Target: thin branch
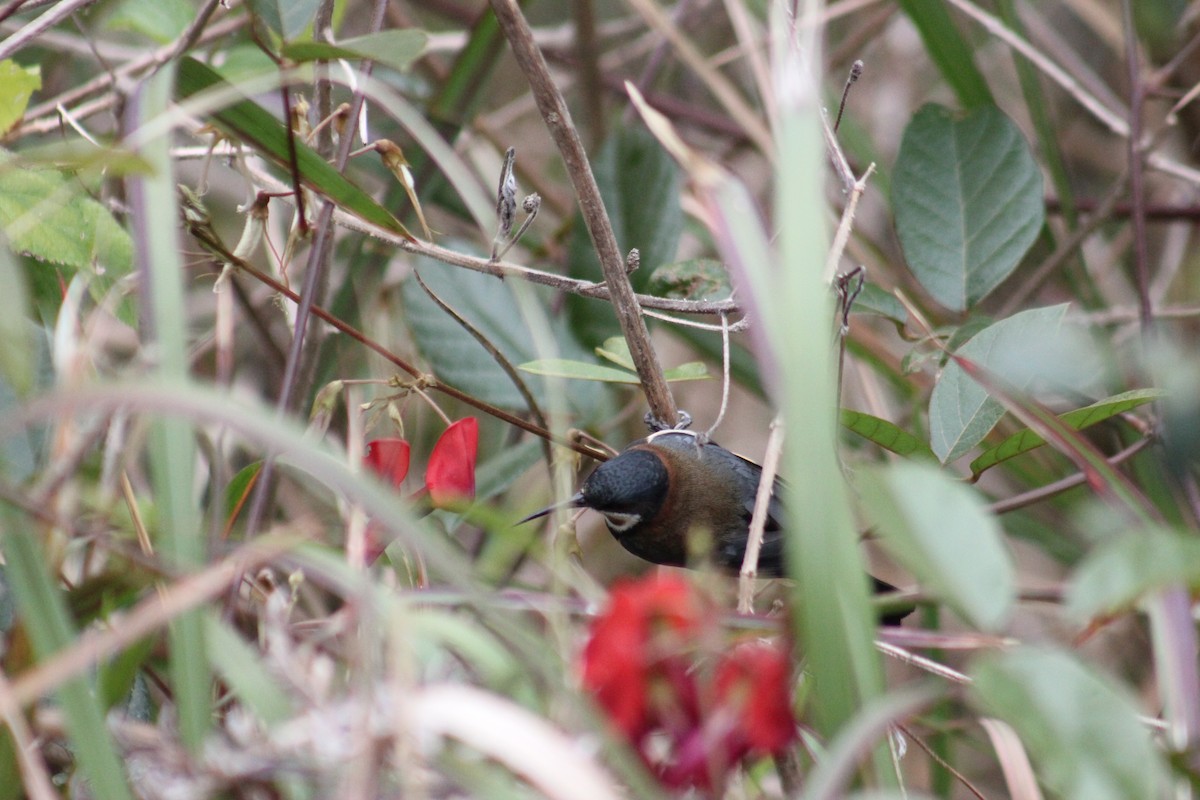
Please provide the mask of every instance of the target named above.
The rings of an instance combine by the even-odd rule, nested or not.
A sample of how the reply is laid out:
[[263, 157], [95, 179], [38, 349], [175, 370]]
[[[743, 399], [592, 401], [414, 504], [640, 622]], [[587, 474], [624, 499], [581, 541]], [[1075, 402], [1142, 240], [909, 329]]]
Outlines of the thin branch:
[[601, 264], [617, 316], [652, 412], [657, 419], [673, 425], [678, 417], [676, 406], [631, 287], [611, 225], [586, 155], [564, 100], [557, 88], [525, 18], [514, 0], [492, 0], [492, 7], [518, 62], [528, 79], [539, 110], [562, 156], [580, 204], [581, 211]]
[[1130, 95], [1128, 124], [1130, 133], [1126, 143], [1132, 214], [1134, 268], [1138, 298], [1138, 304], [1143, 337], [1148, 337], [1152, 334], [1153, 312], [1149, 287], [1149, 258], [1146, 236], [1144, 162], [1141, 147], [1145, 87], [1142, 80], [1138, 54], [1137, 35], [1134, 25], [1131, 0], [1125, 0], [1122, 5], [1124, 14], [1126, 61]]
[[[409, 375], [423, 382], [426, 387], [434, 389], [492, 416], [528, 432], [600, 461], [607, 460], [608, 455], [572, 441], [553, 436], [549, 431], [512, 414], [476, 398], [468, 393], [442, 382], [418, 369], [377, 342], [319, 306], [313, 306], [312, 314], [382, 357]], [[189, 230], [198, 240], [218, 254], [220, 259], [233, 264], [243, 273], [257, 280], [294, 303], [299, 303], [300, 295], [231, 252], [212, 231], [193, 225]]]
[[62, 1], [23, 27], [15, 34], [0, 42], [0, 59], [7, 59], [24, 47], [35, 41], [40, 34], [62, 21], [72, 14], [97, 1], [95, 0], [62, 0]]
[[[465, 330], [484, 348], [505, 373], [525, 401], [530, 413], [536, 424], [548, 431], [550, 426], [536, 399], [524, 380], [508, 358], [477, 328], [431, 289], [421, 277], [419, 271], [414, 270], [413, 274], [419, 285], [436, 304]], [[545, 454], [547, 461], [551, 461], [551, 453], [547, 444]]]
[[777, 416], [771, 423], [770, 432], [762, 466], [762, 471], [756, 494], [743, 561], [740, 571], [738, 609], [739, 613], [753, 614], [753, 581], [756, 576], [759, 557], [763, 541], [770, 500], [775, 488], [775, 482], [782, 453], [785, 427], [781, 416]]

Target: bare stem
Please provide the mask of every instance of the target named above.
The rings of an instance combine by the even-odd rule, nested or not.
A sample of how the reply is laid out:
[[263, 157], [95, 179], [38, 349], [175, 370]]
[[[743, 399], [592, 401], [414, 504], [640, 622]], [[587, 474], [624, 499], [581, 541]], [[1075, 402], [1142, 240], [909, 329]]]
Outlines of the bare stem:
[[602, 199], [585, 152], [566, 105], [550, 74], [545, 60], [522, 13], [514, 0], [492, 0], [493, 10], [520, 66], [529, 81], [538, 108], [562, 156], [580, 204], [581, 211], [598, 256], [620, 325], [644, 389], [651, 412], [660, 421], [672, 426], [678, 419], [677, 409], [659, 362], [631, 285]]

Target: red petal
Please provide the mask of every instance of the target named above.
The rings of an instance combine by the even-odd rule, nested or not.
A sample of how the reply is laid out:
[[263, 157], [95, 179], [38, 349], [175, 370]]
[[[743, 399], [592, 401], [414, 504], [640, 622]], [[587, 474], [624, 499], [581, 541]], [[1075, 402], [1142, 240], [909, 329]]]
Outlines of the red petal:
[[764, 644], [751, 644], [735, 648], [718, 666], [716, 677], [716, 690], [719, 708], [733, 711], [739, 720], [740, 735], [748, 746], [762, 753], [777, 753], [789, 745], [796, 735], [796, 724], [792, 714], [791, 695], [791, 669], [787, 654], [780, 648]]
[[430, 455], [426, 473], [426, 483], [432, 503], [436, 507], [456, 506], [475, 497], [475, 472], [478, 444], [478, 423], [476, 418], [468, 417], [459, 420], [450, 425], [436, 443]]
[[583, 687], [594, 693], [598, 704], [629, 739], [635, 743], [652, 729], [663, 726], [676, 729], [693, 727], [698, 715], [697, 691], [686, 654], [706, 617], [703, 605], [690, 584], [678, 576], [652, 576], [646, 579], [619, 583], [612, 588], [608, 606], [592, 625], [591, 635], [582, 655]]
[[407, 441], [397, 438], [384, 438], [368, 442], [364, 464], [384, 480], [397, 487], [402, 483], [408, 472], [410, 461], [410, 446]]

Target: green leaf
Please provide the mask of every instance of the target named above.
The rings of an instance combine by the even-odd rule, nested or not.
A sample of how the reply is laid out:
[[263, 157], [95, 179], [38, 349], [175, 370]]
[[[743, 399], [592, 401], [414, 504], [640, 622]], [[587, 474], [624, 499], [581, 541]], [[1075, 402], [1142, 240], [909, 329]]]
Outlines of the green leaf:
[[[369, 195], [342, 175], [303, 142], [295, 140], [297, 166], [303, 183], [332, 200], [345, 211], [355, 214], [366, 221], [412, 239], [411, 235], [400, 222]], [[213, 120], [230, 134], [253, 147], [285, 169], [290, 166], [288, 135], [283, 125], [264, 109], [248, 99], [234, 102], [212, 113]], [[232, 90], [231, 85], [209, 67], [189, 57], [180, 60], [177, 86], [180, 99], [187, 99], [212, 89]]]
[[248, 0], [248, 4], [253, 14], [276, 34], [286, 41], [290, 41], [303, 33], [311, 25], [320, 0]]
[[986, 105], [961, 118], [945, 107], [929, 104], [920, 109], [906, 128], [893, 173], [892, 202], [896, 227], [908, 265], [923, 287], [942, 305], [957, 312], [968, 309], [988, 294], [1013, 272], [1036, 238], [1044, 222], [1042, 175], [1019, 129], [999, 109]]
[[1028, 647], [980, 659], [972, 671], [974, 701], [986, 713], [1007, 722], [1017, 733], [1033, 761], [1040, 780], [1058, 797], [1094, 800], [1163, 797], [1167, 770], [1160, 752], [1152, 743], [1150, 733], [1138, 720], [1136, 702], [1110, 680], [1100, 676], [1067, 653], [1052, 648]]
[[11, 249], [39, 260], [58, 264], [104, 276], [108, 283], [128, 273], [132, 268], [133, 246], [129, 236], [104, 206], [88, 197], [75, 182], [56, 170], [14, 167], [9, 153], [0, 152], [0, 225]]
[[1015, 597], [1013, 564], [1003, 542], [1001, 528], [975, 490], [954, 479], [935, 466], [914, 462], [900, 462], [867, 470], [859, 481], [864, 507], [890, 553], [917, 577], [920, 583], [952, 607], [962, 618], [981, 630], [996, 631], [1006, 622]]
[[226, 524], [231, 525], [235, 520], [249, 497], [250, 491], [257, 479], [263, 467], [263, 461], [255, 461], [239, 470], [230, 481], [226, 488], [224, 505]]
[[[1074, 430], [1081, 430], [1155, 400], [1164, 396], [1164, 391], [1149, 388], [1128, 391], [1061, 415], [1059, 419]], [[1045, 441], [1040, 435], [1027, 428], [1010, 436], [998, 445], [986, 451], [971, 463], [972, 478], [977, 479], [980, 474], [993, 466], [1043, 445]]]
[[553, 359], [540, 359], [519, 365], [520, 370], [533, 374], [572, 379], [637, 385], [639, 381], [638, 374], [593, 363], [566, 359], [555, 358]]
[[917, 437], [905, 431], [893, 423], [866, 413], [842, 409], [839, 416], [840, 424], [847, 429], [889, 451], [902, 456], [933, 459], [934, 455], [928, 446]]
[[[0, 539], [8, 567], [6, 574], [18, 603], [24, 625], [39, 661], [44, 661], [74, 642], [77, 635], [56, 582], [27, 521], [17, 516], [7, 504], [0, 504]], [[85, 677], [75, 677], [63, 683], [56, 692], [59, 707], [63, 712], [69, 737], [77, 746], [74, 751], [95, 797], [116, 800], [128, 800], [132, 797], [98, 700]]]
[[[1078, 328], [1064, 323], [1067, 308], [1066, 304], [1024, 311], [990, 326], [974, 336], [956, 353], [1007, 381], [1011, 387], [1021, 390], [1031, 390], [1053, 386], [1067, 387], [1073, 393], [1093, 391], [1104, 374], [1103, 366], [1093, 346]], [[1004, 415], [1004, 408], [952, 360], [944, 369], [931, 395], [929, 413], [932, 450], [944, 464], [959, 458], [980, 442]]]
[[423, 53], [428, 37], [424, 31], [413, 29], [384, 31], [344, 40], [336, 43], [298, 42], [285, 44], [282, 49], [282, 55], [290, 60], [300, 62], [322, 60], [346, 59], [350, 60], [369, 59], [397, 70], [405, 70]]
[[263, 663], [258, 651], [246, 642], [231, 628], [211, 614], [205, 617], [205, 632], [210, 645], [207, 649], [207, 654], [212, 666], [242, 702], [246, 704], [268, 726], [284, 721], [292, 715], [292, 702], [272, 677], [272, 673]]
[[148, 637], [132, 644], [112, 658], [98, 666], [97, 688], [101, 703], [105, 709], [109, 709], [125, 701], [129, 696], [137, 675], [142, 665], [150, 655], [158, 640], [154, 637]]
[[599, 356], [631, 372], [635, 372], [636, 368], [628, 344], [623, 336], [614, 336], [605, 340], [603, 344], [594, 348], [594, 352]]
[[[525, 409], [525, 401], [493, 357], [468, 333], [428, 297], [415, 280], [407, 280], [401, 288], [407, 323], [420, 351], [439, 379], [503, 408]], [[542, 350], [536, 346], [528, 327], [516, 311], [519, 307], [511, 285], [494, 277], [454, 268], [425, 259], [417, 259], [416, 266], [429, 288], [472, 324], [514, 365], [535, 360]], [[581, 420], [594, 420], [609, 409], [605, 388], [594, 383], [570, 382], [564, 386], [571, 411]], [[585, 360], [589, 355], [569, 332], [560, 318], [550, 322], [555, 346], [563, 358]], [[526, 380], [527, 386], [541, 405], [548, 401], [546, 382], [540, 379]], [[544, 307], [549, 307], [549, 293], [537, 288], [532, 290]]]
[[885, 317], [901, 324], [907, 323], [908, 313], [903, 304], [891, 293], [872, 283], [865, 283], [862, 288], [851, 309], [852, 313], [860, 313], [873, 314]]
[[899, 5], [917, 27], [928, 55], [937, 66], [943, 77], [952, 88], [961, 104], [968, 108], [990, 105], [994, 102], [985, 77], [973, 60], [978, 48], [963, 37], [943, 3], [931, 3], [924, 0], [899, 0]]
[[[629, 276], [636, 292], [646, 292], [653, 273], [661, 266], [674, 261], [683, 224], [679, 168], [653, 135], [640, 126], [624, 126], [609, 136], [592, 166], [621, 253], [625, 254], [632, 248], [639, 248], [641, 267]], [[601, 301], [570, 295], [566, 302], [572, 328], [585, 344], [594, 346], [620, 331], [610, 305]], [[582, 216], [576, 215], [568, 253], [571, 277], [598, 281], [603, 275]]]
[[1100, 615], [1115, 613], [1130, 608], [1145, 594], [1165, 586], [1182, 584], [1193, 588], [1200, 587], [1200, 538], [1166, 529], [1150, 528], [1130, 532], [1105, 542], [1088, 555], [1075, 572], [1067, 593], [1067, 609], [1073, 618], [1084, 621]]
[[5, 343], [0, 349], [0, 375], [9, 388], [18, 396], [27, 396], [34, 386], [34, 369], [37, 352], [33, 345], [32, 335], [36, 329], [30, 317], [30, 297], [25, 273], [12, 255], [6, 251], [0, 249], [0, 297], [5, 298], [5, 312], [0, 315], [0, 342]]
[[706, 258], [696, 258], [660, 266], [651, 273], [647, 286], [648, 292], [653, 295], [686, 300], [707, 301], [723, 300], [731, 296], [732, 286], [724, 264], [718, 260]]
[[104, 26], [110, 30], [132, 31], [143, 35], [160, 44], [165, 44], [176, 39], [196, 17], [196, 7], [188, 0], [122, 0], [109, 10], [104, 20]]
[[[533, 374], [570, 379], [637, 385], [641, 383], [637, 374], [593, 363], [568, 359], [541, 359], [519, 365], [519, 369]], [[689, 362], [674, 368], [663, 371], [667, 382], [678, 381], [700, 380], [709, 378], [706, 365], [701, 362]]]
[[6, 132], [22, 119], [33, 92], [41, 88], [40, 66], [24, 67], [9, 58], [0, 62], [0, 133]]

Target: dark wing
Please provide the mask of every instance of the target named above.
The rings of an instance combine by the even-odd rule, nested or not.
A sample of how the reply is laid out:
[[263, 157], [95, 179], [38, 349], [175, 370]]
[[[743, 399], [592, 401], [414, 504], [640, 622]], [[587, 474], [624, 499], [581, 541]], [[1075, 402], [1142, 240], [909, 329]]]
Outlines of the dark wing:
[[[782, 521], [784, 512], [780, 496], [784, 482], [776, 478], [772, 495], [769, 502], [765, 524], [763, 545], [759, 555], [758, 572], [763, 577], [781, 577], [784, 570]], [[746, 500], [743, 506], [743, 516], [748, 533], [753, 514], [755, 498], [762, 473], [761, 466], [743, 457], [722, 448], [711, 451], [713, 456], [721, 458], [739, 483], [738, 491]], [[740, 569], [745, 549], [745, 538], [739, 541], [722, 543], [720, 557], [726, 566], [733, 569]]]

